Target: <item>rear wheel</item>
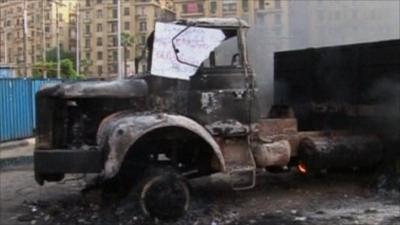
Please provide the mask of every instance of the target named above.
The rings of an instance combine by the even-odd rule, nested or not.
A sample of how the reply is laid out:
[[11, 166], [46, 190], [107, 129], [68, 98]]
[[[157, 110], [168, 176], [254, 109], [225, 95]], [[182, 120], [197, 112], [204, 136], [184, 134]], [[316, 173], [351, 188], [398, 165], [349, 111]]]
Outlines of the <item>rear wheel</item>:
[[184, 178], [172, 169], [168, 168], [150, 168], [145, 174], [139, 187], [139, 197], [140, 205], [144, 213], [149, 216], [165, 220], [175, 220], [185, 214], [189, 207], [190, 203], [190, 194], [188, 185]]

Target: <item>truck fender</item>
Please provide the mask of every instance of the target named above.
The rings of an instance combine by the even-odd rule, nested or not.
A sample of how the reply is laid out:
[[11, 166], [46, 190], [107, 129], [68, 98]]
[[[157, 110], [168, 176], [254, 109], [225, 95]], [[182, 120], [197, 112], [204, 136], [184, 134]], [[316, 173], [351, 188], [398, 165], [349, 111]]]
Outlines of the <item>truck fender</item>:
[[132, 112], [119, 112], [111, 115], [102, 120], [97, 133], [97, 143], [100, 149], [104, 150], [105, 158], [103, 176], [103, 178], [107, 179], [111, 178], [117, 174], [127, 153], [131, 147], [138, 140], [144, 135], [149, 132], [160, 128], [171, 127], [178, 127], [186, 129], [196, 134], [209, 144], [218, 160], [221, 171], [225, 171], [225, 162], [220, 147], [209, 132], [202, 126], [193, 120], [183, 116], [160, 113], [156, 114], [152, 113], [143, 114], [139, 114]]

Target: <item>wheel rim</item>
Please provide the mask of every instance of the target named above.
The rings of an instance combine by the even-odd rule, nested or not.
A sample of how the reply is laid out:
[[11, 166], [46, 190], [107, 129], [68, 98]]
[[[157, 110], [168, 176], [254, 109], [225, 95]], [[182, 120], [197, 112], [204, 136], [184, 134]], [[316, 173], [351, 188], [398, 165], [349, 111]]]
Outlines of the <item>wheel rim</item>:
[[190, 195], [189, 190], [186, 184], [182, 180], [175, 176], [170, 175], [168, 176], [157, 176], [149, 180], [144, 186], [141, 192], [140, 199], [140, 204], [142, 209], [145, 214], [151, 216], [156, 217], [162, 219], [174, 219], [180, 216], [188, 210], [190, 202]]

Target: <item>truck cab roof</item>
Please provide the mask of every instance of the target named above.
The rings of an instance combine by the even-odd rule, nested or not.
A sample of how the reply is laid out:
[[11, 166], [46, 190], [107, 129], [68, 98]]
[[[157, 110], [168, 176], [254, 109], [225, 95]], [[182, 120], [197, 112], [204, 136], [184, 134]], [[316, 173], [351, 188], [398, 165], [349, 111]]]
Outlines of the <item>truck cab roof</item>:
[[180, 25], [184, 25], [202, 27], [220, 28], [224, 29], [225, 27], [226, 29], [233, 28], [248, 28], [250, 27], [247, 22], [239, 18], [214, 18], [207, 17], [203, 18], [198, 18], [184, 19], [176, 21], [175, 23]]

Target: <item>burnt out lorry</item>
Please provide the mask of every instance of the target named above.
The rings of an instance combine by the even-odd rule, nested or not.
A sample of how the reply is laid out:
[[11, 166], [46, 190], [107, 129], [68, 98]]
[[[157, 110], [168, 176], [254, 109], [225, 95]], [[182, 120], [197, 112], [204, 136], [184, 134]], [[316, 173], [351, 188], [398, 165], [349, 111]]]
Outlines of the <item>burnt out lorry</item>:
[[[144, 213], [161, 219], [178, 217], [189, 208], [190, 196], [187, 180], [217, 173], [224, 173], [229, 176], [232, 188], [236, 190], [250, 189], [255, 186], [257, 173], [286, 171], [297, 167], [300, 172], [307, 174], [335, 168], [362, 168], [375, 166], [381, 162], [386, 148], [395, 146], [399, 135], [396, 123], [386, 118], [396, 118], [399, 114], [392, 101], [394, 93], [385, 92], [386, 88], [399, 82], [400, 40], [364, 44], [275, 53], [275, 91], [274, 104], [270, 107], [258, 95], [256, 76], [248, 60], [246, 41], [247, 23], [239, 19], [202, 18], [176, 21], [172, 23], [157, 23], [155, 30], [148, 38], [147, 49], [148, 71], [135, 77], [108, 81], [90, 81], [68, 82], [45, 87], [37, 95], [37, 137], [34, 155], [35, 180], [41, 185], [45, 182], [61, 181], [67, 173], [98, 173], [98, 181], [138, 191], [138, 200]], [[270, 108], [268, 115], [263, 116], [260, 112], [262, 108]]]

